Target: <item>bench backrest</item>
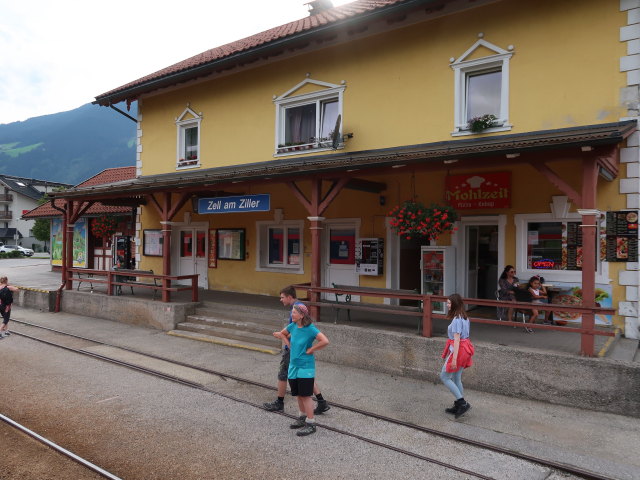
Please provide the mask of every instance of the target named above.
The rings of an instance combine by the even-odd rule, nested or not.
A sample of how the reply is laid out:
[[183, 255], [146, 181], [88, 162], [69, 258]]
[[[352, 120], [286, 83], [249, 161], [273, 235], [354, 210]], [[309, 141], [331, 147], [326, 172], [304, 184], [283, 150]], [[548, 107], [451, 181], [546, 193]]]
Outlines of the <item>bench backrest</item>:
[[526, 288], [522, 288], [518, 287], [513, 289], [513, 290], [515, 294], [515, 300], [518, 302], [526, 302], [531, 303], [533, 299], [531, 292]]

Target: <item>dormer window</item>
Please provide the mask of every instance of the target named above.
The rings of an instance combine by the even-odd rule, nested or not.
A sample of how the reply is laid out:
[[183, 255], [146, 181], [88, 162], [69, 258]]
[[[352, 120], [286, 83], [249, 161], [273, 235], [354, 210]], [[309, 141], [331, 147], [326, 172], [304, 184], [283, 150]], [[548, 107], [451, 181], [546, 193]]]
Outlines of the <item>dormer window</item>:
[[177, 168], [191, 168], [200, 166], [200, 126], [202, 115], [196, 113], [191, 109], [188, 106], [181, 115], [176, 119], [177, 131]]
[[[491, 117], [496, 119], [481, 130], [484, 133], [510, 130], [511, 126], [509, 122], [509, 60], [513, 54], [511, 46], [507, 51], [480, 38], [476, 43], [457, 59], [452, 59], [451, 67], [454, 71], [454, 89], [455, 95], [453, 136], [474, 134], [479, 132], [471, 127], [474, 119]], [[488, 50], [493, 53], [485, 56], [477, 56]]]
[[[332, 148], [334, 137], [341, 139], [341, 121], [337, 119], [342, 117], [342, 101], [345, 85], [336, 85], [311, 79], [307, 79], [273, 100], [276, 105], [276, 154], [294, 153], [309, 150], [327, 150]], [[305, 90], [313, 88], [312, 92], [296, 95], [294, 94], [306, 86]], [[339, 147], [343, 144], [340, 140]]]

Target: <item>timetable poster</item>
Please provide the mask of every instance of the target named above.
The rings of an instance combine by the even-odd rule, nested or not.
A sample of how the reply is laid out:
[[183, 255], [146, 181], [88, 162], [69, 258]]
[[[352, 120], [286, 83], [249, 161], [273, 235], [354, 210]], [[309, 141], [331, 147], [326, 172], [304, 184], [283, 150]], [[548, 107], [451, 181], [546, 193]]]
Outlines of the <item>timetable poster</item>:
[[609, 262], [638, 262], [638, 211], [612, 211], [606, 213], [606, 260]]

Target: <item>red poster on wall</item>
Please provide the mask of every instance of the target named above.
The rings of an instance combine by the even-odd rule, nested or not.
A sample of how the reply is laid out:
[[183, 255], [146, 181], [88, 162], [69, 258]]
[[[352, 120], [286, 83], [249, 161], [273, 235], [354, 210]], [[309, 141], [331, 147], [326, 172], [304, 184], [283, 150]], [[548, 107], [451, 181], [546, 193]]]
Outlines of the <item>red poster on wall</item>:
[[208, 264], [208, 268], [217, 268], [217, 229], [209, 229], [209, 241]]
[[446, 177], [446, 186], [445, 197], [448, 203], [456, 209], [485, 209], [508, 208], [511, 206], [511, 172], [491, 172], [489, 173], [481, 173], [461, 175], [450, 175]]

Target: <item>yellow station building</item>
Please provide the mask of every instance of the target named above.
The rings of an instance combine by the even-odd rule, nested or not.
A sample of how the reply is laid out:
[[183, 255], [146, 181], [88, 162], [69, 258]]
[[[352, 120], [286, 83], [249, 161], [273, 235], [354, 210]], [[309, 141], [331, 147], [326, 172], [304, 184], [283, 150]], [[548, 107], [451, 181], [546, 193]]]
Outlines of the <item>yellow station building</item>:
[[[200, 54], [96, 97], [96, 103], [109, 107], [123, 101], [138, 101], [137, 179], [123, 183], [66, 193], [68, 199], [107, 196], [138, 196], [136, 256], [140, 268], [179, 275], [198, 273], [200, 285], [209, 289], [275, 295], [283, 285], [309, 282], [329, 287], [333, 284], [410, 289], [426, 293], [458, 293], [471, 298], [494, 298], [498, 278], [506, 265], [514, 265], [521, 283], [538, 273], [564, 297], [581, 297], [584, 264], [589, 267], [597, 302], [615, 308], [617, 315], [596, 322], [612, 322], [633, 339], [639, 336], [638, 308], [637, 213], [640, 206], [640, 159], [637, 123], [640, 101], [640, 2], [629, 0], [361, 0], [336, 8], [314, 0], [308, 17]], [[455, 207], [457, 228], [433, 240], [401, 237], [393, 229], [392, 209], [408, 200]], [[447, 255], [446, 288], [440, 288], [427, 263], [446, 259], [432, 254]], [[165, 255], [151, 247], [162, 235], [170, 242]], [[586, 242], [595, 260], [583, 258]]]

